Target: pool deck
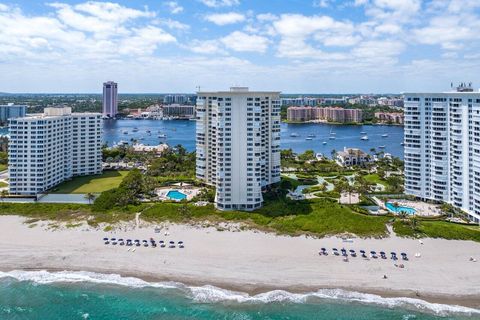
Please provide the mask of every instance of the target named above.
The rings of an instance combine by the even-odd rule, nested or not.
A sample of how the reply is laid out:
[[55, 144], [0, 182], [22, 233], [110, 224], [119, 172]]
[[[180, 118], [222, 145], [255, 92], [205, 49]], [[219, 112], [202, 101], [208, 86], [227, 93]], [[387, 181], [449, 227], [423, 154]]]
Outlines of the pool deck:
[[155, 189], [155, 193], [157, 194], [159, 199], [162, 201], [169, 200], [177, 201], [181, 201], [183, 199], [174, 199], [167, 196], [167, 194], [171, 191], [177, 191], [182, 193], [186, 195], [186, 199], [187, 201], [191, 201], [193, 197], [194, 197], [200, 192], [200, 188], [192, 187], [191, 186], [179, 187], [174, 186], [172, 187], [164, 187]]
[[415, 214], [420, 216], [431, 217], [440, 216], [442, 213], [438, 205], [431, 204], [424, 202], [418, 201], [414, 201], [399, 199], [400, 200], [395, 199], [391, 199], [387, 202], [394, 204], [395, 203], [402, 207], [408, 207], [412, 208], [416, 211]]

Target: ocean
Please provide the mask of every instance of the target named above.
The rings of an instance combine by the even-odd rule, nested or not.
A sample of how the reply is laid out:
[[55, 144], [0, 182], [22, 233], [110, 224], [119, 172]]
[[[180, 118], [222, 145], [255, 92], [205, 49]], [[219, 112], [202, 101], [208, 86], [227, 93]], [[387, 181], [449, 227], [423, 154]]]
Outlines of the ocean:
[[[400, 126], [374, 125], [340, 125], [307, 123], [303, 124], [293, 124], [281, 123], [281, 149], [291, 148], [295, 152], [300, 153], [310, 149], [330, 157], [332, 149], [338, 151], [346, 147], [360, 148], [368, 153], [372, 147], [379, 151], [383, 151], [403, 159], [403, 152], [404, 128]], [[195, 121], [181, 120], [105, 120], [104, 124], [104, 141], [111, 146], [121, 141], [131, 142], [133, 138], [144, 144], [151, 145], [157, 145], [161, 142], [165, 142], [172, 146], [180, 144], [190, 151], [195, 151], [196, 126]], [[364, 133], [368, 136], [369, 140], [360, 140]], [[167, 138], [159, 138], [159, 134], [164, 134]], [[146, 134], [148, 130], [152, 131], [150, 135]], [[305, 140], [312, 134], [311, 140]], [[139, 131], [134, 131], [135, 127]]]
[[176, 283], [149, 283], [139, 279], [87, 272], [12, 271], [7, 273], [0, 271], [0, 320], [33, 319], [95, 319], [100, 320], [135, 319], [239, 319], [243, 320], [256, 319], [333, 319], [337, 320], [354, 319], [399, 319], [403, 320], [412, 319], [422, 320], [441, 319], [480, 319], [480, 311], [462, 307], [428, 303], [417, 299], [401, 298], [382, 298], [378, 296], [332, 289], [327, 289], [305, 294], [295, 294], [277, 290], [252, 296], [244, 293], [229, 291], [210, 286], [194, 287]]

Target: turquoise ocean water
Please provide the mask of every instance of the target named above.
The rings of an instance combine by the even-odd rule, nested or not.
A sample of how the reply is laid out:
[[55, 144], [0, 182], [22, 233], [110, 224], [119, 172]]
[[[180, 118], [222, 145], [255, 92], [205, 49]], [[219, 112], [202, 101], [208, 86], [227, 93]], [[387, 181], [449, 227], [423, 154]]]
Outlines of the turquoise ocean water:
[[0, 320], [19, 319], [101, 319], [106, 320], [117, 319], [257, 319], [403, 319], [429, 320], [434, 319], [480, 319], [480, 311], [467, 308], [427, 303], [420, 300], [403, 298], [391, 298], [383, 299], [377, 296], [330, 289], [306, 294], [294, 294], [282, 291], [274, 291], [252, 296], [242, 293], [229, 291], [209, 286], [199, 287], [191, 287], [176, 283], [148, 283], [136, 278], [125, 278], [115, 275], [106, 275], [84, 272], [63, 272], [51, 273], [43, 271], [32, 272], [15, 271], [8, 273], [0, 273]]

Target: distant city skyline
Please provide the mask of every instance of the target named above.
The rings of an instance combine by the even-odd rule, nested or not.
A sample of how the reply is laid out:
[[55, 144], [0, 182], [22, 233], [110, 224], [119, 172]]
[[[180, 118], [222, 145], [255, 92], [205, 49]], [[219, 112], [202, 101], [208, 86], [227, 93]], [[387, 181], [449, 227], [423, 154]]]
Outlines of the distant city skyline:
[[480, 87], [480, 37], [476, 31], [480, 29], [480, 0], [287, 0], [279, 2], [246, 0], [120, 1], [104, 2], [70, 0], [48, 3], [26, 0], [0, 1], [0, 73], [6, 76], [0, 78], [0, 92], [17, 93], [99, 93], [99, 84], [111, 79], [121, 85], [121, 93], [194, 93], [199, 85], [203, 91], [239, 85], [248, 86], [255, 90], [277, 90], [287, 93], [394, 93], [412, 91], [448, 91], [452, 82], [473, 82], [474, 87]]

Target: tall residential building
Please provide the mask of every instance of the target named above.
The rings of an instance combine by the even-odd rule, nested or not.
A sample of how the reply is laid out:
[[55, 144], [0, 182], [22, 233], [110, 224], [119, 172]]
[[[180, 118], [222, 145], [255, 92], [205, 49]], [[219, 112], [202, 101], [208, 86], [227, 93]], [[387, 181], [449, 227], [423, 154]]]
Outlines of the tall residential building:
[[102, 140], [102, 117], [100, 113], [72, 113], [69, 107], [61, 108], [45, 108], [44, 113], [9, 120], [9, 157], [10, 193], [18, 195], [34, 195], [49, 189], [74, 176], [100, 174], [102, 170], [102, 156], [101, 152]]
[[280, 107], [279, 92], [253, 92], [244, 87], [232, 87], [230, 91], [208, 92], [198, 92], [196, 111], [197, 118], [196, 137], [196, 177], [206, 183], [216, 187], [216, 208], [223, 210], [253, 210], [262, 206], [263, 201], [262, 192], [263, 187], [280, 181]]
[[118, 114], [118, 84], [112, 81], [107, 82], [103, 83], [103, 116], [113, 118]]
[[480, 218], [480, 92], [474, 92], [470, 87], [460, 86], [456, 92], [434, 93], [405, 93], [405, 136], [404, 140], [405, 146], [404, 156], [405, 164], [405, 192], [425, 200], [431, 200], [448, 203], [467, 212], [472, 220], [479, 222]]
[[13, 118], [24, 117], [26, 114], [27, 106], [25, 105], [16, 105], [12, 103], [10, 103], [6, 105], [0, 105], [0, 124], [2, 125], [7, 123], [8, 119]]

